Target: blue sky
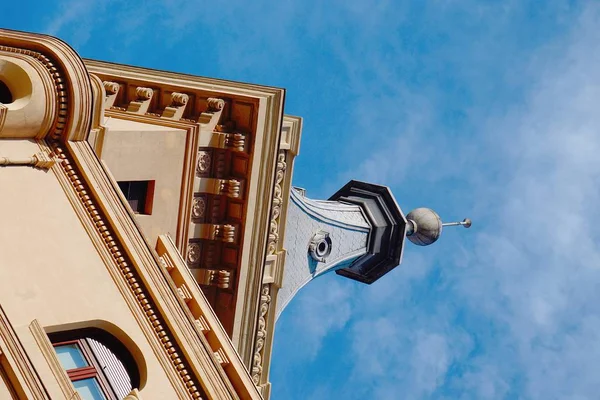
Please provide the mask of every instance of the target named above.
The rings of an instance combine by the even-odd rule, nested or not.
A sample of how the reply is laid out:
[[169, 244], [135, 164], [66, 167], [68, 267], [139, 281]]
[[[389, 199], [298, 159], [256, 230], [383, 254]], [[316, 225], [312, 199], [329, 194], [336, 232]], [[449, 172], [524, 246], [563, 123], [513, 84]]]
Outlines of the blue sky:
[[407, 244], [403, 264], [370, 287], [333, 275], [321, 277], [302, 290], [278, 321], [272, 366], [273, 399], [597, 399], [600, 383], [596, 368], [600, 361], [600, 262], [598, 216], [600, 193], [600, 6], [597, 2], [433, 0], [427, 1], [242, 1], [178, 2], [170, 0], [137, 2], [64, 0], [56, 2], [9, 2], [1, 7], [0, 26], [53, 34], [69, 42], [85, 57], [287, 88], [286, 113], [305, 117], [300, 157], [296, 161], [294, 181], [313, 197], [327, 197], [351, 178], [389, 185], [405, 212], [420, 206], [432, 207], [446, 220], [474, 219], [472, 230], [448, 229], [437, 244], [423, 249]]

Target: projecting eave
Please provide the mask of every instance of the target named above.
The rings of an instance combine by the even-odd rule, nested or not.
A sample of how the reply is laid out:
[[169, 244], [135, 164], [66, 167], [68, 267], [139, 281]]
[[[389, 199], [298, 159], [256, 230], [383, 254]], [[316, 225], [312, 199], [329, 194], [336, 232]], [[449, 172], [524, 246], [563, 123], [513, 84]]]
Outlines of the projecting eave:
[[[211, 222], [235, 225], [235, 242], [230, 245], [236, 256], [229, 256], [233, 263], [222, 267], [232, 271], [232, 287], [225, 289], [213, 289], [214, 305], [220, 304], [217, 314], [247, 365], [251, 364], [253, 341], [268, 232], [276, 169], [280, 143], [286, 143], [288, 149], [296, 148], [299, 136], [295, 136], [297, 129], [285, 130], [282, 138], [283, 107], [285, 91], [279, 88], [208, 78], [95, 61], [85, 60], [86, 65], [91, 74], [103, 81], [107, 96], [103, 107], [106, 117], [163, 125], [188, 130], [188, 152], [182, 189], [177, 231], [173, 238], [179, 250], [191, 267], [197, 267], [203, 263], [205, 250], [196, 244], [200, 239], [192, 234], [198, 230], [193, 213], [193, 199], [203, 195], [202, 180], [215, 179], [214, 175], [198, 175], [199, 153], [231, 151], [234, 174], [231, 178], [245, 181], [240, 194], [235, 196], [243, 208], [243, 214], [237, 213], [233, 220]], [[98, 154], [102, 154], [102, 136], [98, 134], [90, 140]], [[240, 147], [231, 150], [231, 143]], [[300, 124], [296, 119], [293, 124]]]
[[407, 220], [397, 203], [389, 187], [352, 180], [330, 197], [330, 200], [335, 200], [360, 205], [368, 219], [372, 227], [368, 245], [368, 252], [355, 261], [349, 267], [335, 271], [338, 274], [364, 283], [371, 284], [390, 271], [401, 263]]

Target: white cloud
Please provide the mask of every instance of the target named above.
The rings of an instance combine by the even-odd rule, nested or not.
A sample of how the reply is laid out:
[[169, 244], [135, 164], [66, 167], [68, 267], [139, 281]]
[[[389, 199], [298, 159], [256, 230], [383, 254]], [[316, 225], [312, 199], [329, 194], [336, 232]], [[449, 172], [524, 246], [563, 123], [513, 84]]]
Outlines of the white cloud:
[[[348, 287], [344, 287], [339, 281], [333, 280], [326, 287], [314, 285], [308, 289], [313, 296], [303, 296], [293, 308], [293, 312], [304, 317], [301, 319], [293, 319], [294, 329], [292, 333], [296, 339], [296, 344], [303, 349], [303, 358], [308, 359], [314, 359], [319, 352], [325, 336], [331, 334], [344, 328], [350, 318], [352, 309], [351, 292]], [[331, 309], [335, 304], [336, 312], [332, 314]]]
[[[247, 68], [261, 68], [267, 63], [277, 63], [277, 49], [285, 49], [289, 57], [301, 41], [291, 31], [301, 20], [307, 27], [299, 31], [310, 38], [322, 38], [323, 46], [344, 67], [354, 99], [335, 104], [335, 108], [348, 113], [349, 126], [323, 128], [323, 132], [305, 131], [303, 141], [342, 129], [354, 129], [353, 139], [337, 152], [348, 161], [348, 172], [341, 173], [322, 193], [330, 193], [350, 177], [388, 184], [416, 199], [420, 194], [412, 183], [434, 182], [442, 187], [435, 194], [443, 204], [471, 206], [475, 222], [468, 245], [446, 236], [423, 259], [407, 257], [402, 267], [371, 287], [357, 287], [333, 279], [305, 288], [293, 309], [296, 315], [288, 319], [294, 332], [278, 330], [277, 334], [291, 334], [307, 360], [315, 360], [328, 336], [348, 329], [352, 336], [350, 352], [357, 362], [347, 381], [336, 383], [347, 398], [443, 398], [442, 387], [458, 394], [447, 398], [498, 399], [506, 396], [536, 399], [596, 399], [600, 384], [595, 371], [600, 358], [600, 307], [596, 306], [600, 284], [599, 218], [600, 190], [600, 15], [597, 7], [589, 3], [567, 38], [542, 49], [535, 43], [529, 45], [530, 55], [518, 46], [530, 39], [512, 25], [511, 17], [528, 11], [517, 2], [458, 2], [445, 0], [427, 7], [443, 7], [443, 13], [431, 13], [419, 31], [398, 33], [398, 29], [411, 18], [411, 7], [388, 1], [367, 9], [359, 2], [342, 2], [303, 8], [287, 2], [258, 13], [244, 14], [232, 7], [184, 5], [175, 2], [151, 3], [137, 16], [133, 11], [119, 18], [117, 29], [104, 25], [110, 33], [121, 32], [120, 40], [142, 40], [145, 23], [159, 17], [159, 27], [166, 30], [163, 45], [179, 41], [193, 25], [219, 22], [206, 28], [213, 48], [219, 46], [219, 29], [227, 29], [229, 46], [221, 47], [218, 60], [224, 64], [236, 60]], [[455, 67], [473, 99], [471, 107], [463, 110], [476, 135], [452, 132], [438, 112], [445, 88], [408, 87], [403, 73], [416, 70], [413, 80], [445, 72]], [[96, 13], [105, 3], [68, 2], [44, 31], [83, 43], [90, 37]], [[527, 90], [524, 101], [507, 112], [493, 85], [511, 85]], [[450, 45], [434, 47], [439, 53], [416, 56], [409, 51], [415, 39], [461, 38]], [[546, 4], [558, 17], [569, 10], [569, 2], [555, 1]], [[439, 20], [447, 13], [458, 16], [458, 24], [442, 28]], [[353, 24], [358, 27], [353, 35], [341, 35], [338, 28]], [[249, 43], [262, 42], [264, 52], [257, 57]], [[456, 195], [455, 184], [466, 184], [473, 191]], [[429, 287], [422, 287], [433, 273], [444, 274]], [[321, 396], [340, 393], [320, 384]], [[460, 312], [475, 320], [456, 321]], [[442, 248], [458, 255], [440, 254]], [[432, 265], [434, 257], [445, 266]], [[439, 36], [423, 35], [429, 29]], [[370, 157], [359, 152], [370, 148]], [[352, 392], [360, 384], [363, 392]], [[406, 250], [420, 255], [413, 247]]]
[[[374, 296], [370, 289], [356, 290], [350, 327], [352, 334], [352, 355], [357, 360], [353, 376], [342, 384], [349, 390], [360, 385], [373, 398], [445, 398], [459, 398], [492, 399], [515, 397], [537, 399], [596, 399], [600, 386], [595, 367], [600, 360], [600, 308], [597, 303], [600, 280], [600, 228], [597, 223], [600, 212], [600, 68], [600, 9], [588, 4], [566, 37], [519, 59], [515, 72], [531, 78], [523, 102], [506, 113], [472, 116], [478, 136], [445, 141], [442, 135], [424, 136], [434, 128], [444, 129], [435, 118], [435, 101], [425, 108], [425, 118], [395, 115], [405, 130], [381, 139], [373, 154], [348, 173], [379, 182], [404, 183], [417, 168], [425, 178], [441, 181], [462, 178], [474, 188], [471, 201], [479, 219], [471, 232], [473, 247], [460, 248], [455, 267], [446, 261], [452, 256], [437, 255], [444, 264], [443, 277], [431, 287], [397, 288], [401, 295], [385, 289], [401, 272], [385, 278], [383, 293]], [[405, 149], [428, 148], [431, 153], [411, 153], [406, 160]], [[390, 115], [390, 110], [374, 108], [372, 116]], [[463, 155], [465, 140], [473, 142]], [[373, 129], [377, 117], [367, 120]], [[361, 110], [371, 103], [360, 100]], [[365, 396], [350, 393], [348, 399]], [[406, 260], [402, 269], [412, 268]], [[418, 278], [410, 283], [419, 287]], [[427, 295], [435, 299], [426, 303]]]

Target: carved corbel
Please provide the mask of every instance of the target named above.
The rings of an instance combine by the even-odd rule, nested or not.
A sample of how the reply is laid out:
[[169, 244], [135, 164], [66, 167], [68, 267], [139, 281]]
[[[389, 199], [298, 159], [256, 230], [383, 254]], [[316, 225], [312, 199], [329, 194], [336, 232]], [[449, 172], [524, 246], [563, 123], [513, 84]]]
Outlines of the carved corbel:
[[104, 81], [103, 84], [104, 90], [105, 88], [106, 96], [104, 102], [104, 109], [110, 109], [114, 104], [118, 93], [120, 89], [119, 83], [110, 81]]
[[201, 125], [203, 131], [213, 132], [220, 120], [225, 103], [224, 99], [212, 98], [207, 98], [207, 108], [199, 117], [198, 121]]
[[202, 178], [200, 182], [199, 189], [200, 192], [227, 196], [233, 198], [241, 198], [243, 190], [243, 186], [241, 181], [236, 179], [226, 179], [206, 178]]
[[228, 180], [220, 180], [219, 193], [226, 196], [234, 198], [239, 198], [241, 191], [241, 181], [234, 179]]
[[166, 107], [162, 114], [161, 118], [177, 120], [181, 119], [185, 110], [187, 104], [189, 100], [189, 96], [183, 93], [173, 92], [171, 95], [171, 101], [170, 105]]
[[226, 270], [199, 269], [193, 269], [193, 274], [197, 282], [202, 285], [208, 286], [212, 286], [217, 287], [221, 289], [226, 289], [230, 287], [231, 281], [231, 272]]
[[240, 152], [244, 152], [246, 149], [246, 135], [242, 133], [229, 133], [214, 131], [212, 135], [209, 140], [203, 141], [201, 138], [200, 146], [217, 148], [226, 149], [233, 151]]
[[136, 100], [131, 101], [127, 109], [127, 112], [138, 114], [147, 114], [150, 104], [153, 97], [154, 93], [153, 89], [144, 87], [136, 87]]
[[245, 150], [245, 146], [246, 138], [244, 134], [238, 133], [227, 133], [225, 139], [225, 148], [228, 148], [234, 151], [242, 152]]

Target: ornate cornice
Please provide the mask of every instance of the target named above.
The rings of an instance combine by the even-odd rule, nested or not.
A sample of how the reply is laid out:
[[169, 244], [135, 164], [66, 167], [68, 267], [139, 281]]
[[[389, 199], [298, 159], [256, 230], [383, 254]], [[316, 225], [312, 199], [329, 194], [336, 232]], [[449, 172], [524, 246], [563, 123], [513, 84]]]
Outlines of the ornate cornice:
[[58, 102], [57, 106], [58, 114], [49, 132], [50, 140], [82, 140], [86, 137], [91, 127], [93, 96], [89, 75], [82, 61], [72, 48], [59, 39], [49, 36], [0, 29], [0, 50], [20, 54], [25, 54], [35, 58], [41, 62], [54, 82]]
[[266, 254], [263, 262], [261, 292], [253, 339], [251, 374], [254, 382], [260, 389], [266, 400], [270, 395], [270, 384], [268, 380], [275, 324], [275, 311], [277, 296], [282, 281], [286, 250], [283, 247], [283, 239], [285, 232], [285, 223], [289, 200], [294, 158], [298, 153], [303, 119], [284, 115], [277, 159], [272, 200]]

